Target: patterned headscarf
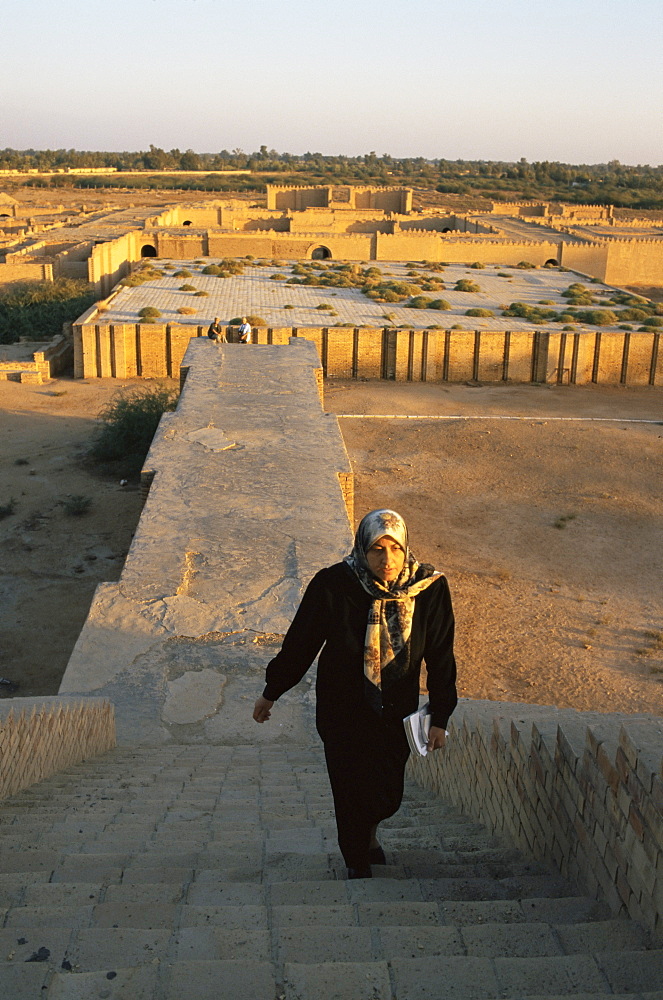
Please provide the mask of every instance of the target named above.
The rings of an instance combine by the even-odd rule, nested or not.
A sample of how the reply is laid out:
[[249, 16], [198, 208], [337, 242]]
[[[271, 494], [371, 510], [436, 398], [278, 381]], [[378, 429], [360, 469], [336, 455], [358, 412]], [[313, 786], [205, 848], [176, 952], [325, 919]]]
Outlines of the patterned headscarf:
[[[369, 512], [359, 524], [351, 554], [344, 561], [356, 575], [363, 587], [373, 599], [369, 612], [364, 649], [365, 694], [370, 705], [378, 712], [382, 712], [382, 691], [396, 680], [406, 674], [410, 665], [410, 639], [414, 609], [414, 597], [443, 575], [430, 565], [418, 563], [408, 546], [407, 528], [401, 516], [392, 510], [381, 509]], [[385, 583], [375, 577], [368, 566], [367, 553], [374, 543], [384, 536], [388, 536], [398, 543], [405, 555], [403, 568], [396, 581]]]

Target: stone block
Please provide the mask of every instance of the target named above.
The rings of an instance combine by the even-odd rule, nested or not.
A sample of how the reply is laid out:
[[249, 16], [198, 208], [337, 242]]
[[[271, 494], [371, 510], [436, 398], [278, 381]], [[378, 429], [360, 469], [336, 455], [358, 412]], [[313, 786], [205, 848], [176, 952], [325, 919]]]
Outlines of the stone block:
[[381, 927], [388, 926], [406, 926], [433, 925], [441, 923], [439, 908], [435, 902], [418, 902], [400, 901], [398, 902], [361, 902], [357, 904], [358, 917], [360, 925]]
[[553, 996], [561, 994], [590, 993], [605, 991], [605, 981], [593, 957], [586, 955], [543, 957], [530, 956], [517, 958], [497, 957], [493, 959], [495, 970], [501, 991], [508, 996]]
[[520, 923], [516, 925], [492, 924], [481, 926], [468, 926], [463, 928], [463, 939], [466, 945], [468, 955], [488, 958], [503, 957], [558, 956], [562, 951], [550, 927], [543, 923], [528, 924]]
[[446, 956], [412, 959], [397, 958], [390, 962], [395, 985], [394, 995], [412, 1000], [431, 1000], [432, 984], [439, 984], [440, 994], [449, 1000], [488, 1000], [501, 995], [491, 960], [483, 958]]
[[374, 957], [371, 932], [368, 927], [345, 926], [334, 925], [332, 930], [326, 926], [299, 927], [295, 928], [279, 927], [275, 934], [275, 938], [281, 960], [287, 963], [357, 962], [372, 961]]
[[310, 964], [287, 964], [285, 968], [285, 1000], [309, 1000], [314, 997], [331, 1000], [389, 1000], [391, 993], [388, 967], [386, 962], [326, 962]]
[[54, 977], [47, 995], [55, 1000], [91, 1000], [98, 997], [108, 1000], [153, 1000], [157, 982], [158, 971], [156, 966], [140, 966], [131, 968], [119, 968], [111, 970], [82, 973], [58, 972]]
[[270, 960], [270, 947], [269, 936], [266, 930], [246, 928], [188, 926], [182, 928], [175, 934], [173, 943], [178, 961], [209, 960], [217, 961], [229, 959], [247, 961], [253, 959], [258, 962]]
[[179, 927], [215, 927], [227, 929], [240, 929], [244, 928], [259, 929], [268, 929], [267, 910], [265, 906], [251, 905], [239, 905], [203, 906], [188, 905], [181, 908], [178, 919]]
[[133, 927], [128, 928], [105, 927], [81, 930], [68, 952], [68, 957], [76, 971], [85, 972], [149, 964], [164, 955], [171, 935], [170, 929], [149, 930]]
[[271, 918], [275, 926], [286, 928], [321, 925], [329, 928], [339, 926], [351, 926], [357, 923], [356, 908], [348, 904], [330, 905], [322, 905], [302, 904], [300, 905], [276, 905], [272, 907]]
[[465, 948], [460, 930], [454, 927], [448, 927], [399, 925], [379, 927], [379, 938], [383, 958], [390, 961], [397, 959], [415, 959], [424, 957], [465, 955]]
[[596, 960], [600, 969], [605, 976], [613, 992], [620, 993], [634, 993], [658, 989], [663, 983], [663, 949], [648, 951], [621, 951], [617, 953], [602, 952], [596, 955]]
[[184, 997], [191, 997], [197, 1000], [217, 1000], [227, 997], [237, 1000], [260, 1000], [275, 997], [276, 991], [272, 963], [248, 960], [215, 960], [181, 961], [164, 969], [164, 984], [160, 995], [163, 1000], [180, 1000]]

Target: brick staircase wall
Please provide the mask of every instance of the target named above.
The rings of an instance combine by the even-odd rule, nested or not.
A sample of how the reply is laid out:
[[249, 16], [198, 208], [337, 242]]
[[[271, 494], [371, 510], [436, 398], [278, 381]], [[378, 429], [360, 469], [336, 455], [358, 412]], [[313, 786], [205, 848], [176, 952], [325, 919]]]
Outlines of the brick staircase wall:
[[647, 927], [657, 940], [663, 937], [663, 720], [650, 716], [604, 715], [542, 706], [462, 701], [449, 724], [451, 735], [445, 753], [410, 759], [410, 773], [420, 785], [439, 794], [496, 833], [507, 835], [536, 859], [553, 862], [562, 874], [583, 886], [591, 894], [606, 901], [615, 915], [624, 911]]
[[100, 698], [81, 699], [54, 697], [50, 698], [17, 698], [0, 702], [0, 801], [68, 767], [106, 752], [116, 746], [114, 708], [110, 702]]

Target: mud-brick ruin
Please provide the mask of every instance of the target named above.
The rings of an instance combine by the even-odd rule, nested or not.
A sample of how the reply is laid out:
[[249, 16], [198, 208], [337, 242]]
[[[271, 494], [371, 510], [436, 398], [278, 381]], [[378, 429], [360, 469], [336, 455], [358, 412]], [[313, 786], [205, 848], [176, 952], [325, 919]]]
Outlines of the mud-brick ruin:
[[[203, 336], [214, 315], [227, 324], [238, 315], [231, 307], [236, 300], [239, 314], [260, 312], [252, 300], [252, 283], [245, 282], [241, 296], [188, 309], [199, 318], [182, 318], [179, 308], [161, 322], [142, 324], [126, 288], [118, 293], [117, 285], [145, 258], [157, 262], [177, 261], [180, 267], [232, 258], [255, 259], [264, 263], [308, 261], [383, 266], [421, 261], [453, 268], [484, 267], [484, 277], [503, 268], [515, 269], [524, 262], [535, 270], [524, 300], [534, 302], [549, 299], [545, 275], [552, 269], [568, 271], [569, 281], [601, 282], [606, 295], [617, 288], [646, 289], [663, 286], [663, 221], [621, 220], [611, 207], [536, 203], [494, 203], [489, 210], [458, 215], [441, 208], [414, 211], [411, 189], [338, 186], [299, 188], [268, 185], [264, 206], [229, 198], [169, 206], [156, 214], [139, 207], [62, 215], [62, 206], [33, 206], [30, 218], [22, 217], [20, 203], [6, 196], [0, 212], [0, 283], [29, 279], [48, 280], [61, 276], [87, 279], [100, 297], [98, 303], [74, 324], [74, 372], [79, 377], [175, 377], [190, 338]], [[406, 311], [385, 323], [384, 310], [364, 318], [350, 311], [342, 324], [330, 322], [307, 308], [271, 316], [255, 329], [254, 343], [283, 344], [293, 335], [315, 341], [326, 375], [438, 381], [525, 381], [582, 384], [587, 382], [658, 386], [663, 378], [663, 357], [658, 330], [537, 328], [522, 322], [481, 321], [461, 324], [459, 314]], [[521, 289], [506, 285], [489, 300], [464, 303], [487, 307], [495, 314], [507, 302], [520, 299]], [[24, 368], [16, 377], [40, 381], [44, 372]], [[158, 294], [148, 304], [162, 310]]]

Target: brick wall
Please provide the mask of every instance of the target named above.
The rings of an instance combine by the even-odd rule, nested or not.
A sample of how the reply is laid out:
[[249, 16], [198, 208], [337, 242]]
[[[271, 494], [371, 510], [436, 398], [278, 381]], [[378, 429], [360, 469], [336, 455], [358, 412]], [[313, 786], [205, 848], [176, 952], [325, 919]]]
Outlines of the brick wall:
[[[584, 384], [663, 385], [663, 350], [660, 333], [595, 332], [562, 334], [558, 331], [440, 331], [355, 328], [263, 327], [254, 330], [256, 344], [283, 344], [293, 335], [315, 342], [326, 375], [347, 378], [365, 377], [415, 381], [467, 381], [528, 383], [536, 382]], [[73, 328], [74, 339], [75, 377], [177, 377], [180, 364], [190, 338], [204, 335], [207, 328], [188, 324], [104, 324], [92, 309]], [[236, 331], [228, 327], [228, 341], [233, 342]]]
[[553, 707], [463, 700], [449, 722], [450, 738], [444, 751], [410, 760], [409, 771], [420, 785], [442, 795], [495, 832], [507, 835], [531, 855], [550, 862], [594, 896], [605, 899], [614, 913], [625, 911], [648, 927], [657, 938], [663, 939], [663, 719], [651, 716], [605, 715], [557, 709]]
[[3, 701], [0, 705], [0, 800], [5, 798], [67, 767], [110, 750], [116, 745], [114, 709], [111, 703], [102, 699], [50, 698], [20, 698]]
[[39, 281], [44, 280], [49, 281], [53, 281], [53, 267], [51, 263], [40, 263], [33, 261], [27, 261], [24, 263], [0, 263], [0, 285], [14, 282], [33, 281]]

